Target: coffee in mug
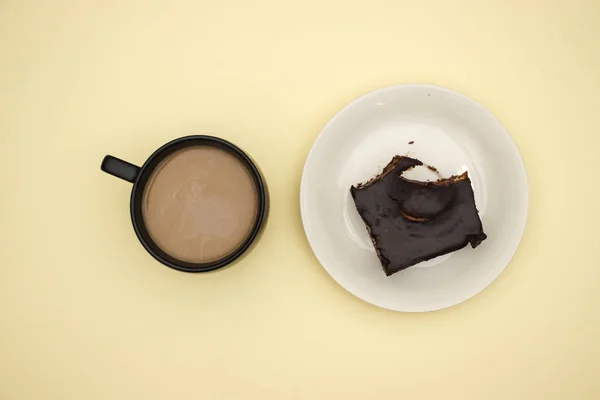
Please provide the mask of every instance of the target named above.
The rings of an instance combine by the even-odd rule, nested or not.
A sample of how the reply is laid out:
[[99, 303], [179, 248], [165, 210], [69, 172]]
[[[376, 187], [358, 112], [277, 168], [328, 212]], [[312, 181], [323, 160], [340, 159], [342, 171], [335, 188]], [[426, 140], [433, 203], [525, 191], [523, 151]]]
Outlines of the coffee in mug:
[[268, 207], [267, 191], [262, 176], [250, 158], [237, 147], [221, 139], [208, 136], [192, 136], [174, 140], [155, 152], [141, 168], [111, 156], [106, 156], [101, 167], [104, 171], [134, 183], [131, 200], [131, 214], [135, 230], [144, 247], [157, 259], [167, 265], [180, 270], [197, 272], [211, 270], [228, 264], [243, 254], [256, 238], [265, 221]]
[[212, 146], [196, 146], [180, 150], [168, 156], [155, 168], [146, 185], [143, 196], [142, 211], [144, 222], [150, 236], [159, 247], [177, 259], [197, 263], [203, 263], [217, 260], [233, 252], [247, 237], [256, 218], [258, 198], [255, 186], [250, 173], [238, 158], [226, 151]]

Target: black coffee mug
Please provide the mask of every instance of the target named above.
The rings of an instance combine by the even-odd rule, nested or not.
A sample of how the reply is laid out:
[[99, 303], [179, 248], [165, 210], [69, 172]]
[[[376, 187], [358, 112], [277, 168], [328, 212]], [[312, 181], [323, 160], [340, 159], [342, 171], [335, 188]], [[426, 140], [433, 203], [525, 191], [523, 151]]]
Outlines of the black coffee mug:
[[[157, 260], [165, 265], [178, 270], [188, 272], [205, 272], [224, 267], [241, 257], [252, 245], [256, 240], [266, 222], [269, 206], [268, 191], [265, 181], [256, 165], [249, 156], [236, 146], [226, 140], [212, 136], [194, 135], [176, 139], [164, 145], [154, 152], [146, 161], [141, 168], [130, 163], [109, 155], [104, 158], [101, 165], [101, 170], [107, 173], [132, 183], [133, 185], [130, 201], [130, 210], [133, 227], [139, 240], [147, 251]], [[224, 258], [205, 263], [195, 263], [176, 259], [161, 249], [152, 239], [147, 230], [142, 214], [142, 201], [145, 187], [155, 168], [167, 157], [171, 154], [182, 149], [197, 146], [212, 146], [226, 151], [239, 159], [249, 172], [253, 180], [258, 196], [258, 207], [256, 219], [247, 238], [238, 248]]]

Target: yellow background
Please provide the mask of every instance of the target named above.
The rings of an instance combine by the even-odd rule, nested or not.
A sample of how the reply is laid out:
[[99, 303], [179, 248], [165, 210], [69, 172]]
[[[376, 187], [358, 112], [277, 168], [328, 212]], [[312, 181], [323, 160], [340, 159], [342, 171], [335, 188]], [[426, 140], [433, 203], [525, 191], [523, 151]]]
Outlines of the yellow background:
[[[549, 1], [434, 1], [380, 0], [320, 1], [235, 0], [182, 2], [101, 0], [39, 1], [0, 0], [0, 399], [542, 399], [600, 399], [600, 258], [598, 166], [592, 161], [600, 146], [600, 4], [597, 0]], [[304, 236], [299, 213], [299, 182], [304, 160], [318, 132], [336, 112], [355, 97], [386, 85], [417, 82], [442, 85], [464, 93], [486, 106], [504, 123], [520, 148], [530, 180], [531, 201], [527, 230], [513, 262], [492, 286], [468, 302], [441, 312], [409, 315], [378, 309], [353, 297], [333, 281], [315, 259]], [[270, 220], [262, 240], [240, 264], [211, 274], [184, 274], [159, 265], [140, 246], [130, 224], [128, 206], [130, 185], [100, 172], [101, 159], [107, 152], [140, 165], [153, 150], [173, 138], [194, 133], [217, 134], [241, 146], [257, 160], [269, 183], [272, 201]]]

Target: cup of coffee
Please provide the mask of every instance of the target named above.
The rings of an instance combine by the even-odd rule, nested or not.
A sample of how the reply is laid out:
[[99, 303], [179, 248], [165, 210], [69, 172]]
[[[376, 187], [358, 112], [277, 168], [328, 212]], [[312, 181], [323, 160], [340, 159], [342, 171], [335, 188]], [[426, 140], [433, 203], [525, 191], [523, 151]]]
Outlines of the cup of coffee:
[[179, 138], [164, 145], [154, 152], [141, 167], [109, 155], [104, 158], [101, 167], [102, 171], [133, 183], [130, 204], [131, 221], [138, 238], [147, 251], [156, 259], [169, 267], [186, 272], [205, 272], [223, 267], [231, 263], [247, 252], [259, 235], [266, 221], [268, 213], [268, 192], [264, 179], [256, 165], [246, 153], [228, 141], [210, 136], [195, 135]]

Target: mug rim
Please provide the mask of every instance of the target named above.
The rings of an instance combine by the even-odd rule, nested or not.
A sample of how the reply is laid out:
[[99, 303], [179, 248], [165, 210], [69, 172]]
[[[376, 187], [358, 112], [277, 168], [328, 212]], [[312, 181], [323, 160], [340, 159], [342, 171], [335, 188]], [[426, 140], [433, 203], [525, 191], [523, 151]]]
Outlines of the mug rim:
[[[169, 267], [183, 272], [207, 272], [222, 268], [232, 263], [244, 255], [254, 242], [260, 233], [266, 218], [268, 202], [268, 191], [264, 180], [255, 162], [241, 149], [229, 141], [218, 137], [207, 135], [189, 135], [172, 140], [164, 144], [152, 153], [141, 167], [133, 185], [130, 200], [130, 216], [136, 235], [143, 246], [156, 260]], [[170, 154], [168, 150], [175, 146], [187, 143], [199, 142], [205, 142], [205, 145], [218, 145], [215, 147], [224, 147], [243, 162], [251, 174], [257, 190], [258, 200], [257, 215], [252, 229], [244, 241], [231, 253], [217, 260], [205, 263], [194, 263], [176, 259], [161, 249], [152, 239], [146, 228], [143, 218], [140, 203], [136, 200], [143, 198], [144, 190], [147, 183], [147, 179], [142, 183], [143, 178], [150, 175], [153, 169], [148, 171], [149, 167], [158, 163]], [[193, 144], [181, 147], [183, 148], [195, 146]], [[162, 253], [170, 258], [167, 259]]]

